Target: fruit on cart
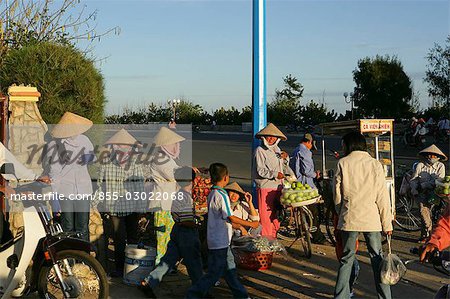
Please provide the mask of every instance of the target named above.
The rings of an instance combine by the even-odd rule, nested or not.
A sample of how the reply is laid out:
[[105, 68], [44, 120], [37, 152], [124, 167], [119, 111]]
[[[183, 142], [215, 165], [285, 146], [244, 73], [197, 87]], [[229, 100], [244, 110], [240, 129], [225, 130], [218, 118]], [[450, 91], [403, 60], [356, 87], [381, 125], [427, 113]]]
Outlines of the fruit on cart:
[[436, 183], [435, 193], [437, 194], [444, 195], [450, 195], [450, 176], [446, 176], [445, 178], [441, 179], [437, 179], [435, 183]]

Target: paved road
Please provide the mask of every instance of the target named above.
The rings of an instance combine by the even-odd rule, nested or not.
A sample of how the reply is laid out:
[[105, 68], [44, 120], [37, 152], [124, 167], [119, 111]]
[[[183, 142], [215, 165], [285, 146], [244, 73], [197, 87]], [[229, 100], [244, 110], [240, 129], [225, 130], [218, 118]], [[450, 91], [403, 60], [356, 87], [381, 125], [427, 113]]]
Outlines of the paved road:
[[[250, 186], [251, 168], [251, 148], [252, 138], [250, 134], [197, 133], [193, 133], [192, 138], [192, 163], [196, 166], [207, 166], [214, 162], [222, 162], [228, 166], [232, 177], [237, 178], [238, 182]], [[406, 147], [401, 142], [400, 137], [396, 135], [394, 145], [395, 161], [395, 165], [403, 164], [409, 168], [417, 159], [418, 148]], [[279, 144], [281, 148], [289, 153], [293, 152], [294, 148], [298, 145], [300, 137], [295, 135], [288, 135], [288, 140]], [[341, 141], [340, 137], [332, 136], [325, 136], [325, 142], [328, 149], [339, 151], [341, 148]], [[314, 159], [316, 164], [316, 168], [320, 169], [322, 153], [320, 146], [319, 150], [314, 153]], [[337, 161], [332, 155], [331, 151], [327, 151], [327, 167], [332, 168]], [[448, 152], [448, 144], [438, 144], [444, 152]], [[322, 142], [319, 136], [318, 145]]]

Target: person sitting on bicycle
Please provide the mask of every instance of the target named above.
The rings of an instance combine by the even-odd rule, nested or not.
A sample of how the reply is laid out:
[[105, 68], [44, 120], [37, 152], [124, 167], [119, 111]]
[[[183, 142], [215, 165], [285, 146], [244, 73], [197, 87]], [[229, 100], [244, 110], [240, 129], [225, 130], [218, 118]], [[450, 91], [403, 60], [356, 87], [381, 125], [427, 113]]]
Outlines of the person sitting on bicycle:
[[445, 178], [445, 165], [439, 161], [446, 161], [447, 159], [446, 155], [435, 145], [431, 145], [431, 146], [421, 151], [419, 154], [424, 160], [418, 163], [412, 176], [410, 182], [412, 196], [419, 202], [422, 226], [420, 243], [424, 243], [429, 236], [432, 229], [431, 206], [429, 200], [433, 193], [435, 186], [435, 180], [438, 178]]
[[450, 130], [450, 121], [447, 117], [443, 116], [438, 123], [438, 132], [440, 136], [440, 137], [445, 138], [447, 135], [447, 131]]
[[[254, 206], [252, 202], [252, 197], [250, 193], [245, 191], [240, 187], [238, 183], [234, 182], [224, 188], [228, 193], [230, 199], [231, 207], [233, 215], [246, 221], [253, 222], [259, 222], [259, 215]], [[250, 227], [246, 227], [242, 225], [233, 225], [233, 236], [239, 236], [250, 235], [255, 236], [261, 233], [262, 228], [260, 224], [256, 229]]]
[[426, 135], [429, 131], [427, 127], [425, 125], [425, 120], [422, 118], [420, 118], [415, 128], [415, 130], [413, 136], [416, 143], [416, 144], [420, 144], [420, 139], [421, 137]]

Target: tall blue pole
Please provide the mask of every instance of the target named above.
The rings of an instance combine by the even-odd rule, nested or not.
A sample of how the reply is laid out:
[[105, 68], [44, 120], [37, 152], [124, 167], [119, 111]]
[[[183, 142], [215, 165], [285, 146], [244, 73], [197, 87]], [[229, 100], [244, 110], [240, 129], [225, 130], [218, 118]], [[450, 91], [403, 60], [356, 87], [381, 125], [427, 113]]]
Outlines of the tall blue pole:
[[[252, 100], [253, 108], [253, 135], [266, 126], [267, 116], [266, 78], [266, 74], [265, 23], [265, 0], [253, 0], [253, 75], [252, 94], [253, 102]], [[253, 150], [259, 145], [259, 140], [255, 139], [253, 141]]]
[[[253, 135], [252, 154], [255, 150], [259, 145], [261, 141], [255, 138], [256, 133], [266, 126], [267, 120], [267, 107], [266, 84], [266, 54], [265, 31], [265, 0], [253, 0], [253, 24], [252, 29], [253, 41], [252, 45], [253, 51], [252, 65], [253, 69], [252, 88], [252, 96], [253, 118], [252, 129]], [[254, 181], [253, 172], [252, 173], [253, 194], [256, 195]], [[257, 199], [255, 195], [253, 199]], [[252, 164], [254, 163], [252, 158]]]

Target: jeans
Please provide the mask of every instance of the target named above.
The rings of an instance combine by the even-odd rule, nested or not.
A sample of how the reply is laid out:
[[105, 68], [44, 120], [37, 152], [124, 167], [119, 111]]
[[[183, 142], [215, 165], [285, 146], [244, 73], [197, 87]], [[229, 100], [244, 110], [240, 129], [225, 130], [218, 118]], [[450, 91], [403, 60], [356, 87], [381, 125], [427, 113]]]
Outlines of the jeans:
[[195, 284], [189, 289], [186, 298], [205, 298], [208, 291], [212, 288], [219, 279], [223, 276], [232, 292], [234, 298], [248, 298], [248, 294], [246, 290], [239, 280], [237, 274], [236, 266], [234, 261], [234, 257], [230, 247], [222, 249], [208, 250], [208, 272]]
[[185, 264], [190, 278], [193, 284], [197, 283], [203, 275], [201, 254], [200, 253], [200, 243], [198, 230], [194, 228], [185, 227], [175, 224], [172, 230], [170, 239], [167, 250], [157, 267], [153, 270], [145, 280], [153, 289], [161, 282], [163, 277], [169, 270], [175, 266], [178, 261], [183, 258], [184, 265]]
[[353, 293], [354, 289], [354, 285], [356, 282], [359, 275], [360, 270], [360, 266], [358, 261], [355, 257], [353, 264], [349, 282], [350, 292]]
[[125, 259], [125, 254], [126, 244], [137, 244], [138, 218], [138, 213], [133, 213], [126, 216], [111, 216], [111, 220], [113, 229], [113, 236], [115, 249], [114, 252], [115, 259], [116, 271], [123, 271]]
[[[65, 200], [60, 202], [61, 208], [61, 224], [64, 232], [76, 232], [80, 234], [83, 240], [90, 241], [89, 236], [89, 219], [90, 215], [89, 211], [90, 207], [90, 202], [86, 200], [87, 201], [75, 201]], [[77, 206], [75, 209], [75, 204]]]
[[[352, 270], [354, 266], [356, 241], [360, 232], [341, 231], [344, 246], [343, 251], [343, 255], [340, 261], [334, 296], [335, 298], [346, 299], [350, 298], [350, 281], [352, 274]], [[381, 283], [380, 268], [383, 257], [381, 239], [381, 232], [363, 232], [366, 241], [370, 257], [378, 298], [383, 299], [391, 299], [391, 293], [390, 286]]]

